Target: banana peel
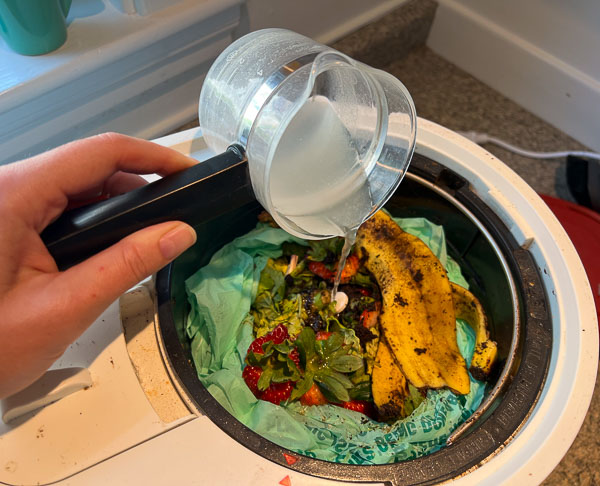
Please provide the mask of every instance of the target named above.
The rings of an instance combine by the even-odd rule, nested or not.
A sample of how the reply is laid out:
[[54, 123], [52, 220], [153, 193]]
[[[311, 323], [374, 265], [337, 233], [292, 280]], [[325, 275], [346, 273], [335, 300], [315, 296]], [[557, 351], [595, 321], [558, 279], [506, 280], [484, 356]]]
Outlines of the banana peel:
[[372, 396], [377, 412], [378, 420], [388, 422], [409, 416], [425, 399], [426, 393], [415, 388], [409, 383], [396, 362], [392, 352], [386, 342], [382, 340], [379, 344], [377, 354], [372, 373]]
[[360, 258], [376, 279], [381, 291], [383, 304], [380, 325], [382, 336], [401, 372], [410, 383], [418, 389], [447, 388], [458, 394], [467, 394], [470, 389], [470, 382], [465, 362], [459, 351], [456, 340], [455, 315], [451, 287], [445, 270], [437, 258], [421, 240], [403, 231], [386, 213], [380, 211], [361, 226], [357, 234], [356, 247]]
[[456, 317], [465, 321], [472, 327], [476, 335], [476, 343], [474, 353], [469, 370], [474, 378], [483, 382], [488, 377], [491, 372], [497, 357], [497, 344], [490, 339], [487, 318], [482, 306], [478, 300], [471, 292], [459, 285], [451, 283], [452, 295]]
[[395, 361], [393, 354], [386, 342], [382, 340], [378, 346], [375, 360], [372, 371], [372, 391], [373, 401], [377, 410], [379, 420], [387, 421], [407, 416], [405, 402], [409, 394], [408, 382], [406, 378]]

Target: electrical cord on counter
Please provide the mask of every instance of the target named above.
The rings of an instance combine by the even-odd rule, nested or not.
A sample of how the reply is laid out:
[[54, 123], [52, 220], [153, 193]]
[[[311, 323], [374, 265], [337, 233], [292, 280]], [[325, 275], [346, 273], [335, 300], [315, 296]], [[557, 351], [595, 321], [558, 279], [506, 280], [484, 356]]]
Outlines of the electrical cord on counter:
[[536, 159], [543, 159], [558, 158], [572, 156], [593, 159], [600, 161], [600, 153], [589, 152], [585, 151], [569, 151], [547, 152], [538, 152], [526, 150], [515, 146], [487, 134], [473, 131], [458, 131], [457, 133], [478, 144], [489, 143], [498, 146], [516, 154], [526, 157]]

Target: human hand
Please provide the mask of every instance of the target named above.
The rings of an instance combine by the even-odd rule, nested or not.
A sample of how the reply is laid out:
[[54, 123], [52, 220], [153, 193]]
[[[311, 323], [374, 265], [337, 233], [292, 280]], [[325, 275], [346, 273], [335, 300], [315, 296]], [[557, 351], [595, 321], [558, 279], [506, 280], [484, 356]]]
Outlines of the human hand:
[[58, 271], [56, 264], [39, 236], [43, 229], [63, 212], [70, 202], [89, 199], [102, 193], [119, 194], [146, 183], [138, 174], [157, 173], [164, 175], [192, 166], [195, 161], [172, 150], [149, 142], [115, 134], [104, 134], [71, 143], [24, 161], [0, 167], [0, 302], [0, 398], [16, 393], [38, 379], [79, 335], [121, 294], [168, 263], [193, 244], [196, 238], [194, 230], [185, 223], [173, 221], [151, 226], [132, 234], [106, 250], [63, 272]]

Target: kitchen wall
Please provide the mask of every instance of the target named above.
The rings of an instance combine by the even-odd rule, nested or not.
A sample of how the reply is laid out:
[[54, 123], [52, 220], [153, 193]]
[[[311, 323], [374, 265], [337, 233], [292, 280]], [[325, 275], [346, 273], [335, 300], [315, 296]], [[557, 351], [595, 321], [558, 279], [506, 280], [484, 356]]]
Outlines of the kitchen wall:
[[600, 150], [600, 8], [600, 2], [595, 0], [505, 0], [439, 0], [439, 6], [428, 42], [433, 50], [539, 116], [595, 150]]

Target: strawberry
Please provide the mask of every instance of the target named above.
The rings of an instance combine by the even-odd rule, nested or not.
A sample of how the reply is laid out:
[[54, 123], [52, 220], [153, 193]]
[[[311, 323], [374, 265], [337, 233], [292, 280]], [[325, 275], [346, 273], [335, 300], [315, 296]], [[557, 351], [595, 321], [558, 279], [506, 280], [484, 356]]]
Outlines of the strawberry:
[[329, 403], [325, 397], [318, 386], [318, 385], [313, 383], [313, 384], [309, 390], [301, 396], [300, 400], [302, 404], [308, 406], [319, 405], [323, 405]]
[[265, 391], [261, 392], [259, 398], [262, 400], [268, 401], [277, 405], [289, 398], [293, 389], [294, 385], [293, 381], [287, 381], [282, 383], [278, 383], [272, 382], [269, 386]]
[[263, 354], [263, 344], [269, 341], [270, 341], [268, 335], [265, 335], [254, 340], [249, 347], [248, 352], [252, 352], [256, 353]]
[[281, 344], [284, 340], [289, 339], [289, 334], [287, 328], [284, 324], [280, 324], [272, 330], [268, 335], [270, 338], [269, 340], [273, 341], [276, 344]]
[[315, 261], [308, 262], [308, 267], [311, 272], [324, 280], [333, 281], [335, 277], [335, 272], [327, 268], [324, 263]]
[[[347, 259], [341, 274], [341, 282], [346, 283], [357, 273], [360, 266], [360, 261], [356, 255], [352, 254]], [[336, 276], [336, 271], [328, 269], [323, 262], [311, 261], [308, 263], [308, 267], [311, 272], [325, 280], [333, 282]]]
[[361, 400], [352, 400], [350, 401], [343, 402], [337, 405], [343, 408], [361, 413], [370, 417], [373, 417], [374, 413], [373, 407], [371, 403], [367, 401]]
[[257, 398], [260, 393], [258, 389], [258, 381], [263, 371], [260, 367], [256, 366], [246, 366], [242, 372], [242, 376], [246, 383], [248, 387]]
[[341, 274], [341, 282], [346, 283], [357, 273], [360, 266], [360, 262], [358, 257], [354, 254], [348, 256]]
[[296, 365], [300, 370], [300, 357], [297, 348], [293, 348], [288, 355], [288, 356]]
[[364, 310], [360, 316], [360, 321], [363, 326], [368, 329], [373, 327], [377, 325], [379, 314], [379, 310]]
[[289, 334], [285, 325], [284, 324], [280, 324], [267, 334], [254, 340], [249, 347], [248, 352], [252, 352], [256, 353], [263, 354], [263, 344], [273, 341], [276, 344], [281, 344], [285, 339], [289, 339]]
[[315, 339], [318, 341], [323, 340], [327, 340], [332, 334], [332, 332], [322, 331], [318, 331], [316, 334]]
[[[277, 404], [288, 399], [294, 387], [296, 381], [300, 376], [300, 356], [298, 350], [289, 344], [289, 334], [287, 328], [284, 324], [279, 324], [269, 333], [253, 341], [249, 346], [246, 361], [247, 366], [243, 370], [242, 375], [248, 387], [257, 398]], [[258, 383], [264, 370], [283, 372], [292, 379], [284, 382], [268, 382], [261, 385], [265, 390], [258, 389]], [[263, 347], [268, 343], [276, 345], [282, 345], [278, 350]], [[280, 359], [282, 355], [289, 357], [294, 364], [290, 364], [289, 361]], [[265, 350], [269, 351], [265, 355]]]
[[267, 389], [263, 391], [258, 390], [258, 381], [263, 372], [262, 368], [255, 366], [246, 366], [243, 371], [242, 375], [248, 387], [257, 398], [268, 401], [278, 405], [283, 401], [287, 400], [290, 396], [295, 382], [289, 381], [281, 383], [271, 383]]

